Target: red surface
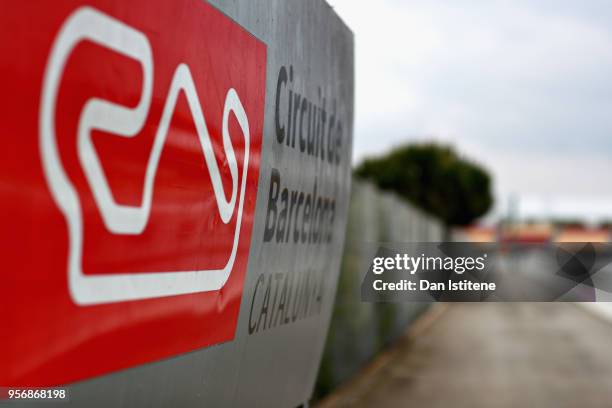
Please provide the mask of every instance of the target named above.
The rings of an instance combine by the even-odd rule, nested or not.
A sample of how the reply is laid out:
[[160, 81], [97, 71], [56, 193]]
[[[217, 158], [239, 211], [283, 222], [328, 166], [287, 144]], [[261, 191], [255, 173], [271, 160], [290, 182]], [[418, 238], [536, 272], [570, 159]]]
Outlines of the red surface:
[[[217, 10], [200, 0], [160, 1], [108, 1], [92, 1], [87, 4], [146, 34], [153, 53], [153, 97], [145, 127], [133, 140], [94, 131], [93, 140], [117, 202], [124, 204], [140, 204], [145, 166], [174, 71], [181, 62], [189, 65], [220, 166], [226, 195], [231, 193], [231, 177], [223, 156], [221, 126], [225, 94], [231, 87], [236, 90], [247, 114], [251, 136], [249, 165], [241, 231], [236, 262], [226, 285], [219, 291], [80, 307], [71, 300], [67, 280], [68, 231], [65, 219], [53, 199], [43, 173], [39, 148], [38, 122], [43, 74], [54, 38], [67, 17], [83, 3], [79, 1], [33, 1], [4, 3], [0, 15], [0, 82], [1, 86], [0, 119], [3, 143], [0, 152], [0, 244], [2, 259], [0, 290], [0, 386], [42, 386], [63, 384], [234, 339], [247, 262], [257, 187], [264, 111], [266, 46]], [[151, 219], [141, 235], [115, 235], [106, 230], [76, 155], [76, 129], [83, 104], [93, 96], [135, 107], [141, 94], [142, 74], [139, 63], [91, 42], [81, 42], [73, 51], [64, 70], [56, 110], [56, 131], [60, 154], [70, 180], [76, 185], [84, 213], [83, 271], [88, 274], [153, 271], [176, 271], [222, 267], [230, 252], [237, 211], [227, 225], [222, 223], [215, 204], [210, 180], [185, 97], [180, 95], [155, 180]], [[230, 132], [238, 163], [238, 171], [241, 176], [245, 141], [235, 118], [230, 121]]]

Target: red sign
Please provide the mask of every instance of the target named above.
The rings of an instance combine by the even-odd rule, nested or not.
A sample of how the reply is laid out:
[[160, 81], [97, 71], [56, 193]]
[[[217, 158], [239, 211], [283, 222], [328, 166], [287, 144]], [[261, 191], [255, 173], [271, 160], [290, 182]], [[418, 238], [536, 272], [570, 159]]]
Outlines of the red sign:
[[266, 46], [215, 8], [200, 0], [119, 2], [102, 0], [84, 4], [80, 1], [46, 2], [13, 2], [4, 5], [0, 20], [2, 102], [0, 115], [4, 142], [0, 152], [0, 195], [2, 266], [0, 289], [1, 330], [0, 335], [0, 386], [34, 386], [62, 384], [226, 341], [234, 338], [247, 263], [257, 189], [264, 111]]

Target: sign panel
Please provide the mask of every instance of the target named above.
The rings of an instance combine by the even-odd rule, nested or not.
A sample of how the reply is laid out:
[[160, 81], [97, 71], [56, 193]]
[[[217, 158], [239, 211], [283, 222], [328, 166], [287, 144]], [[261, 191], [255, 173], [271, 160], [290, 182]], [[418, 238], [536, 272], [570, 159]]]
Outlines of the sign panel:
[[44, 385], [68, 382], [233, 339], [247, 265], [257, 189], [264, 110], [266, 46], [215, 8], [198, 0], [185, 0], [177, 4], [170, 2], [131, 2], [121, 7], [110, 1], [42, 3], [35, 7], [12, 2], [3, 11], [3, 68], [3, 89], [13, 97], [3, 108], [2, 128], [11, 148], [2, 150], [2, 190], [4, 282], [2, 293], [5, 325], [15, 329], [2, 338], [0, 384]]
[[324, 1], [218, 0], [139, 1], [81, 0], [51, 3], [38, 1], [6, 5], [0, 17], [3, 49], [0, 80], [6, 95], [0, 111], [5, 148], [0, 150], [0, 241], [5, 268], [0, 293], [0, 305], [6, 330], [0, 336], [0, 386], [65, 385], [75, 406], [295, 406], [308, 401], [312, 393], [332, 311], [343, 249], [350, 187], [353, 108], [353, 35]]

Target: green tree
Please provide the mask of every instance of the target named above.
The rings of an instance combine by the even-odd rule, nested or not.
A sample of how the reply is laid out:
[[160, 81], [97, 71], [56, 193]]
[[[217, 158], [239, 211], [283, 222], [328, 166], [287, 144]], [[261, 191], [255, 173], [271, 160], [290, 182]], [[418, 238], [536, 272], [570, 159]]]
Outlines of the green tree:
[[484, 168], [457, 155], [452, 147], [431, 144], [412, 144], [399, 147], [384, 156], [365, 160], [356, 170], [357, 177], [371, 180], [381, 188], [394, 191], [425, 211], [438, 217], [447, 225], [466, 225], [483, 215], [491, 208], [493, 201], [491, 190], [491, 178]]

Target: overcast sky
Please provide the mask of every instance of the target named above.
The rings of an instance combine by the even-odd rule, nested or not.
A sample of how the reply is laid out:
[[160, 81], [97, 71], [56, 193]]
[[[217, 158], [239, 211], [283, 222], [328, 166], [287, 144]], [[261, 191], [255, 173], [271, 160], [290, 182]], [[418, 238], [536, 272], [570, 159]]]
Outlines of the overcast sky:
[[521, 215], [584, 216], [590, 218], [612, 218], [612, 3], [606, 0], [528, 0], [424, 1], [381, 0], [375, 2], [348, 0], [328, 0], [354, 33], [356, 49], [356, 101], [354, 161], [359, 162], [363, 157], [387, 151], [393, 146], [408, 141], [433, 139], [453, 144], [462, 154], [486, 166], [494, 176], [496, 194], [501, 212], [511, 193], [519, 195]]

